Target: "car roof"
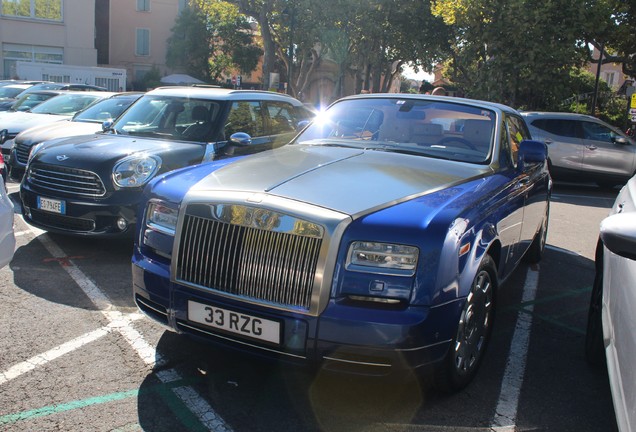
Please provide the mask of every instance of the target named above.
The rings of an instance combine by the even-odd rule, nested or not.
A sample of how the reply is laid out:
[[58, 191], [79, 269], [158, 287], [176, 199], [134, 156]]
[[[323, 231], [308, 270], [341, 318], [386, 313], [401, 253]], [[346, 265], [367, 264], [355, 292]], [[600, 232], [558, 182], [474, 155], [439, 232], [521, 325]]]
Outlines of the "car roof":
[[531, 118], [535, 119], [540, 118], [563, 119], [575, 119], [584, 120], [601, 121], [601, 120], [593, 116], [577, 113], [555, 112], [548, 112], [530, 111], [525, 112], [521, 112], [522, 116]]
[[303, 105], [300, 101], [290, 96], [285, 94], [259, 90], [238, 90], [207, 86], [168, 86], [156, 88], [145, 94], [152, 95], [161, 95], [177, 97], [187, 97], [194, 98], [224, 100], [248, 100], [256, 98], [259, 99], [284, 101], [292, 103], [296, 105]]
[[429, 95], [402, 93], [371, 93], [367, 94], [353, 95], [340, 99], [354, 99], [391, 98], [408, 99], [434, 101], [441, 101], [466, 105], [477, 106], [498, 111], [509, 113], [520, 114], [517, 110], [506, 105], [487, 101], [465, 98], [447, 96]]
[[33, 85], [31, 84], [9, 84], [2, 87], [7, 88], [25, 89], [29, 88]]

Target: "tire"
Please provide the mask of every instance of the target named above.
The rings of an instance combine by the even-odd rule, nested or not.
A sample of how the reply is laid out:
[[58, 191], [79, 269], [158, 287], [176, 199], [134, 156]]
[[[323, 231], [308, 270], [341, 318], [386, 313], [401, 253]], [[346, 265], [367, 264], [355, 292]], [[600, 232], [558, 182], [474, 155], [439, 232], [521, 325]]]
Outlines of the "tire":
[[496, 268], [493, 260], [489, 255], [485, 255], [478, 269], [460, 316], [457, 331], [446, 356], [436, 374], [435, 378], [438, 389], [446, 393], [452, 393], [460, 390], [468, 385], [476, 374], [491, 336], [494, 319], [495, 307], [494, 301], [497, 284]]
[[545, 248], [548, 229], [549, 219], [549, 208], [550, 206], [548, 202], [545, 215], [540, 228], [538, 232], [536, 233], [530, 246], [523, 257], [523, 261], [530, 264], [534, 264], [539, 262], [542, 258]]
[[603, 247], [600, 240], [597, 247], [596, 260], [596, 272], [591, 295], [586, 331], [585, 344], [585, 356], [589, 365], [598, 369], [605, 367], [606, 361], [603, 338], [602, 319], [603, 274], [603, 266], [602, 259]]

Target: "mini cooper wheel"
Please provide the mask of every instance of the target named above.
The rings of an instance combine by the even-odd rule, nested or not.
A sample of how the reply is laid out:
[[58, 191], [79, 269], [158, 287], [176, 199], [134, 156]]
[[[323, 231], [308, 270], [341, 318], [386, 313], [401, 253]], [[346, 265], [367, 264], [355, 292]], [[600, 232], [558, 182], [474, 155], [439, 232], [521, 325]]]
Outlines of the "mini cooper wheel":
[[453, 392], [462, 389], [472, 380], [477, 371], [490, 338], [494, 316], [494, 298], [496, 286], [496, 271], [494, 263], [490, 256], [486, 255], [480, 265], [460, 315], [457, 332], [452, 342], [446, 357], [436, 378], [438, 387], [445, 392]]

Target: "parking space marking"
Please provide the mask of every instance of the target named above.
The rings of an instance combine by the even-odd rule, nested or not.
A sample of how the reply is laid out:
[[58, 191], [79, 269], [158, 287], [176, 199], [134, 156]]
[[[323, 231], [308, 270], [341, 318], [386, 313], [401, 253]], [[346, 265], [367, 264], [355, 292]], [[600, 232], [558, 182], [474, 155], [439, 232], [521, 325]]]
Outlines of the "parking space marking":
[[92, 332], [87, 333], [63, 344], [53, 348], [46, 352], [37, 355], [27, 360], [13, 366], [4, 372], [0, 372], [0, 385], [18, 377], [38, 367], [46, 364], [85, 345], [94, 341], [110, 333], [113, 329], [118, 330], [123, 327], [127, 326], [129, 322], [142, 318], [143, 314], [135, 313], [134, 314], [122, 315], [116, 317], [112, 315], [112, 319], [108, 325]]
[[0, 373], [0, 385], [4, 384], [9, 381], [18, 377], [38, 367], [46, 364], [51, 361], [77, 349], [104, 336], [110, 331], [105, 327], [86, 334], [56, 347], [44, 353], [39, 354], [23, 362], [19, 363]]
[[519, 311], [516, 324], [511, 343], [508, 359], [504, 373], [498, 401], [491, 429], [498, 432], [510, 431], [514, 432], [516, 428], [516, 420], [520, 393], [524, 378], [532, 321], [533, 303], [536, 297], [539, 279], [539, 265], [528, 269], [522, 293], [522, 303], [527, 304], [526, 309], [529, 313]]
[[[38, 235], [44, 231], [35, 229], [33, 231], [37, 238], [54, 258], [64, 262], [61, 266], [82, 290], [96, 307], [106, 318], [115, 330], [122, 335], [135, 351], [145, 364], [152, 368], [163, 364], [164, 360], [160, 353], [145, 340], [141, 334], [128, 323], [122, 321], [123, 314], [115, 309], [107, 297], [90, 278], [79, 269], [75, 264], [46, 233]], [[188, 386], [173, 389], [174, 392], [207, 430], [218, 432], [228, 432], [232, 430], [204, 399], [192, 388]], [[154, 372], [158, 379], [164, 384], [180, 380], [181, 376], [175, 369]]]
[[137, 396], [138, 394], [138, 390], [128, 390], [130, 391], [119, 392], [104, 396], [100, 396], [82, 400], [74, 401], [62, 404], [55, 405], [17, 413], [0, 416], [0, 425], [14, 423], [25, 420], [41, 417], [72, 410], [86, 407], [92, 405], [115, 401]]
[[[0, 416], [0, 425], [14, 423], [35, 418], [43, 417], [95, 405], [103, 404], [134, 397], [138, 397], [142, 394], [157, 394], [165, 399], [171, 399], [167, 394], [168, 390], [183, 388], [187, 383], [194, 381], [190, 379], [177, 381], [169, 385], [159, 384], [148, 387], [142, 390], [134, 389], [112, 393], [64, 403], [47, 406], [39, 408]], [[200, 430], [203, 426], [196, 423], [196, 419], [187, 419], [188, 416], [192, 417], [194, 415], [186, 413], [181, 409], [177, 415], [184, 420], [184, 424], [190, 426], [189, 430]], [[134, 423], [115, 430], [124, 431], [131, 427], [141, 428], [138, 424]], [[173, 393], [172, 398], [176, 398]]]

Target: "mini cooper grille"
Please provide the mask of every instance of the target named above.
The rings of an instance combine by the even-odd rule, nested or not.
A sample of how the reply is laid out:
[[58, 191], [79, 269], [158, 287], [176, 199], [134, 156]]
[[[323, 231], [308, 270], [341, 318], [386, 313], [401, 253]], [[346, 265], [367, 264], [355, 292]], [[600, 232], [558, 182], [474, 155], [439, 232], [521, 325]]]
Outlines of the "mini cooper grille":
[[43, 190], [59, 192], [64, 194], [94, 197], [105, 195], [105, 188], [99, 177], [94, 173], [87, 171], [77, 169], [54, 166], [42, 166], [38, 165], [29, 168], [28, 178], [29, 182], [35, 187]]
[[318, 238], [230, 224], [197, 216], [186, 215], [183, 226], [178, 254], [177, 279], [189, 283], [261, 301], [274, 303], [284, 307], [309, 310], [315, 273], [322, 239]]

